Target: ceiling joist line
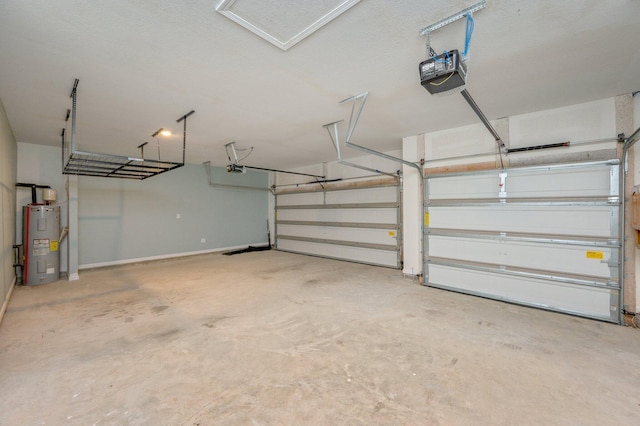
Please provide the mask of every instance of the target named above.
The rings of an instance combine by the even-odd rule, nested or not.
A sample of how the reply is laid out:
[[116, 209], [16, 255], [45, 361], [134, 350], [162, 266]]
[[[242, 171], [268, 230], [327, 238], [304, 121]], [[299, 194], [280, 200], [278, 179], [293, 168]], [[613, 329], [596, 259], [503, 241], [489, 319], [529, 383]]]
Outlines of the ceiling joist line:
[[138, 146], [141, 151], [141, 158], [120, 156], [93, 152], [80, 151], [77, 149], [76, 134], [77, 90], [79, 80], [75, 79], [71, 93], [72, 103], [72, 108], [66, 112], [65, 123], [71, 118], [71, 139], [68, 147], [66, 141], [66, 127], [62, 131], [62, 173], [68, 175], [120, 178], [142, 180], [184, 166], [186, 153], [187, 117], [191, 116], [195, 111], [191, 111], [179, 118], [177, 122], [183, 122], [183, 143], [182, 162], [173, 162], [144, 159], [144, 146], [148, 143], [146, 142]]

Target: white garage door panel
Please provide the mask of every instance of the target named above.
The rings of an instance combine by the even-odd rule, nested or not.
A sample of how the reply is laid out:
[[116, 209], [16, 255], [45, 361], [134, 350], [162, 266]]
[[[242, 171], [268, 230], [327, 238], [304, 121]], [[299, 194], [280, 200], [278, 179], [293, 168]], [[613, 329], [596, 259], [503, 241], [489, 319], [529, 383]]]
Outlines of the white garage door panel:
[[347, 222], [370, 223], [381, 223], [396, 224], [397, 220], [397, 209], [393, 208], [379, 209], [370, 208], [366, 209], [290, 209], [277, 210], [277, 220], [284, 220], [311, 221], [332, 222]]
[[310, 242], [281, 239], [278, 242], [278, 249], [280, 250], [303, 254], [307, 254], [342, 260], [352, 261], [356, 262], [388, 267], [397, 268], [397, 252], [336, 245], [311, 243]]
[[611, 208], [606, 206], [584, 206], [578, 209], [573, 206], [549, 206], [494, 205], [490, 206], [429, 207], [428, 221], [430, 227], [490, 231], [532, 233], [543, 233], [558, 235], [589, 235], [599, 237], [608, 237], [611, 232], [611, 221], [612, 217]]
[[[570, 168], [561, 168], [550, 166], [546, 168], [512, 169], [506, 171], [506, 191], [509, 197], [583, 197], [608, 196], [610, 192], [611, 179], [617, 176], [611, 176], [611, 167], [607, 164], [599, 164], [589, 168], [580, 167]], [[472, 199], [487, 199], [496, 198], [499, 190], [500, 178], [498, 172], [491, 171], [470, 175], [441, 176], [430, 179], [428, 189], [431, 200]]]
[[617, 159], [599, 162], [564, 164], [474, 172], [452, 175], [427, 176], [425, 184], [425, 229], [424, 272], [427, 285], [570, 313], [613, 322], [620, 322], [621, 245], [620, 232], [621, 208], [619, 194], [620, 167]]
[[304, 205], [323, 204], [323, 194], [319, 192], [312, 192], [310, 193], [306, 193], [286, 194], [278, 195], [278, 204], [284, 206], [293, 205], [295, 206], [300, 205]]
[[326, 193], [326, 204], [357, 203], [384, 202], [395, 202], [397, 197], [397, 187], [393, 186], [394, 187], [384, 187], [360, 189], [344, 190], [329, 192]]
[[278, 204], [282, 206], [293, 205], [332, 204], [359, 203], [384, 202], [395, 202], [397, 197], [397, 187], [393, 186], [386, 187], [358, 189], [338, 190], [324, 193], [320, 192], [300, 193], [284, 194], [278, 195]]
[[607, 262], [611, 257], [612, 248], [606, 247], [580, 246], [558, 246], [553, 244], [537, 243], [528, 243], [508, 241], [456, 238], [443, 236], [430, 236], [429, 241], [429, 250], [430, 256], [454, 259], [465, 261], [489, 263], [493, 264], [538, 270], [548, 270], [568, 274], [586, 275], [600, 278], [605, 280], [610, 278], [611, 272]]
[[439, 177], [428, 180], [428, 190], [430, 200], [469, 198], [495, 198], [497, 194], [499, 180], [496, 175], [479, 174], [473, 177], [465, 176]]
[[379, 229], [365, 229], [340, 227], [318, 226], [304, 226], [298, 225], [280, 224], [278, 227], [278, 234], [288, 236], [303, 236], [311, 238], [315, 238], [367, 243], [372, 244], [384, 244], [396, 246], [396, 236], [397, 232], [395, 230]]
[[401, 268], [401, 255], [400, 196], [398, 180], [383, 183], [378, 180], [358, 182], [359, 187], [346, 189], [329, 185], [321, 192], [305, 192], [302, 188], [296, 193], [280, 194], [276, 195], [276, 248], [281, 250], [396, 268]]
[[552, 170], [543, 174], [539, 172], [517, 173], [508, 173], [507, 180], [507, 191], [510, 197], [583, 197], [608, 196], [610, 192], [611, 177], [609, 168], [601, 167], [596, 169], [558, 170]]
[[617, 321], [617, 313], [615, 309], [619, 295], [617, 290], [530, 279], [486, 272], [466, 270], [437, 265], [430, 265], [430, 285], [457, 291], [463, 290], [468, 293], [512, 302], [591, 317], [608, 321]]

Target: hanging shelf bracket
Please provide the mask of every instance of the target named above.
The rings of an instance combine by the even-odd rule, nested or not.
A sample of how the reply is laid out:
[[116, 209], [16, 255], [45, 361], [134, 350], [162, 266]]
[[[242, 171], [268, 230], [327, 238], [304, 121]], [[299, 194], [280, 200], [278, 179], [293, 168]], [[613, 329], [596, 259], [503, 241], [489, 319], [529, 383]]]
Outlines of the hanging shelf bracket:
[[193, 110], [179, 118], [177, 122], [184, 121], [182, 162], [170, 162], [157, 160], [144, 160], [143, 155], [143, 149], [146, 142], [138, 146], [141, 151], [141, 158], [127, 157], [100, 153], [79, 151], [77, 148], [76, 133], [77, 91], [79, 80], [75, 79], [70, 96], [72, 100], [72, 110], [67, 110], [65, 119], [66, 123], [71, 116], [71, 134], [69, 147], [66, 143], [66, 128], [62, 132], [62, 174], [73, 175], [133, 179], [141, 180], [184, 166], [185, 162], [186, 142], [186, 119], [195, 112]]
[[458, 12], [449, 16], [435, 23], [421, 29], [419, 33], [422, 36], [428, 36], [432, 32], [447, 25], [457, 21], [463, 18], [468, 15], [480, 10], [484, 9], [486, 5], [486, 0], [484, 0]]
[[349, 162], [342, 159], [340, 147], [338, 125], [345, 120], [340, 120], [330, 123], [324, 124], [323, 126], [327, 131], [332, 142], [333, 147], [336, 151], [338, 158], [338, 163], [347, 166], [379, 174], [388, 175], [388, 176], [397, 177], [397, 174], [390, 173]]
[[[342, 100], [338, 103], [342, 104], [351, 102], [352, 106], [348, 126], [347, 137], [345, 141], [346, 146], [357, 150], [395, 162], [403, 164], [416, 169], [422, 178], [423, 176], [423, 171], [421, 166], [417, 164], [365, 147], [352, 143], [351, 139], [363, 109], [369, 92], [364, 92]], [[324, 126], [337, 126], [338, 121]], [[335, 131], [336, 139], [337, 141], [337, 128]], [[334, 142], [334, 148], [338, 145]]]

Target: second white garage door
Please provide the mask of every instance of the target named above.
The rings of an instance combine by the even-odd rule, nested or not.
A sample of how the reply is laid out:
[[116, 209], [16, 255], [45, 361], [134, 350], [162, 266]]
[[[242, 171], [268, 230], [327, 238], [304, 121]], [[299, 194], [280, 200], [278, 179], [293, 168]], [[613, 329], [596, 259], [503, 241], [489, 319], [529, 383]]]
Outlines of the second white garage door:
[[522, 168], [450, 175], [427, 176], [426, 180], [424, 269], [427, 284], [436, 287], [613, 322], [619, 322], [621, 253], [620, 232], [619, 166], [618, 160], [610, 161]]
[[299, 191], [276, 195], [276, 248], [280, 250], [396, 268], [401, 268], [400, 190], [397, 183], [390, 185], [361, 186], [357, 188], [327, 188], [323, 191]]

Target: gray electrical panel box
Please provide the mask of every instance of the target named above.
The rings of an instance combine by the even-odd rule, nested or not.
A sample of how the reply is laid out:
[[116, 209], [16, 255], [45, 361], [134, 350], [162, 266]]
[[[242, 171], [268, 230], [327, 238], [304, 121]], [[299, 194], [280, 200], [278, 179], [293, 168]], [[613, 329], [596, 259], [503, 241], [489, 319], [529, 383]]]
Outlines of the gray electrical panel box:
[[31, 204], [23, 207], [23, 234], [24, 256], [23, 285], [38, 285], [58, 281], [60, 277], [59, 237], [60, 233], [60, 206], [50, 205], [37, 205]]

